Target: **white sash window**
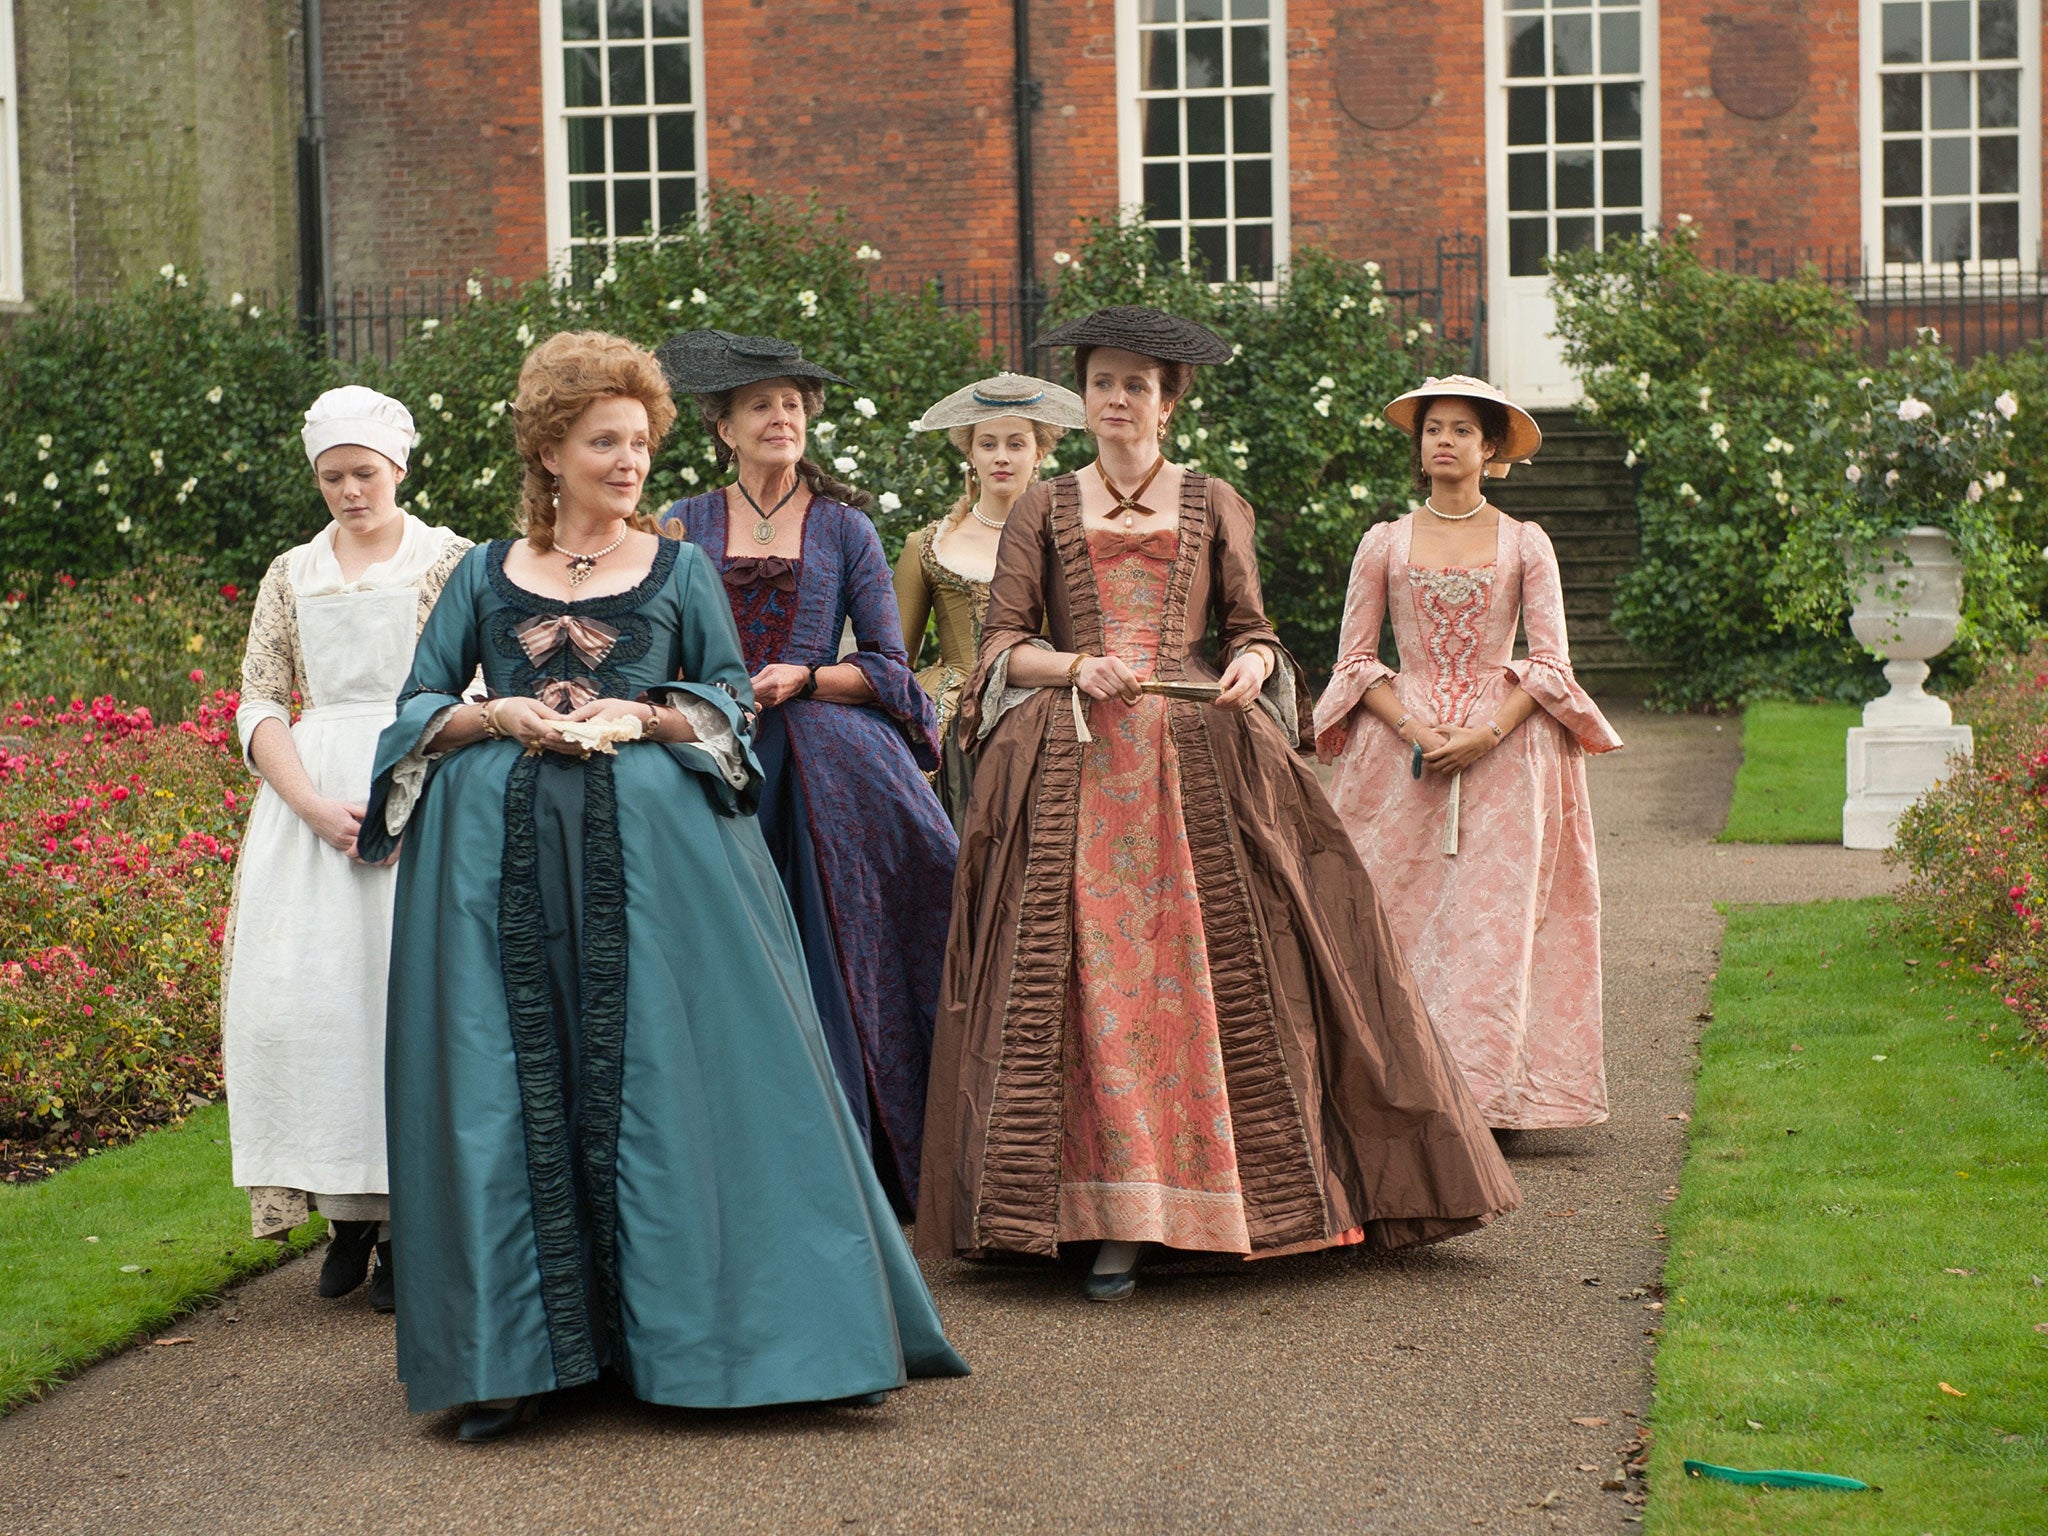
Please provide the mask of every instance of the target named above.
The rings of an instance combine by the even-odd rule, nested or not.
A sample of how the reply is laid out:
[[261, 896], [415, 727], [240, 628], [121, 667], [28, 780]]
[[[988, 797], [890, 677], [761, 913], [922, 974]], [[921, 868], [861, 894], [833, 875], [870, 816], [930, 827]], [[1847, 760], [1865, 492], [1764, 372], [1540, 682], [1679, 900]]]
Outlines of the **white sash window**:
[[1187, 260], [1213, 280], [1272, 281], [1287, 259], [1285, 39], [1284, 0], [1118, 0], [1121, 202], [1139, 206], [1165, 260]]
[[1866, 236], [1888, 271], [2033, 262], [2039, 227], [2039, 0], [1864, 0], [1863, 55], [1874, 76], [1875, 100], [1864, 100]]
[[573, 270], [600, 269], [616, 241], [642, 239], [684, 228], [699, 217], [703, 157], [701, 21], [700, 0], [541, 0], [549, 246]]

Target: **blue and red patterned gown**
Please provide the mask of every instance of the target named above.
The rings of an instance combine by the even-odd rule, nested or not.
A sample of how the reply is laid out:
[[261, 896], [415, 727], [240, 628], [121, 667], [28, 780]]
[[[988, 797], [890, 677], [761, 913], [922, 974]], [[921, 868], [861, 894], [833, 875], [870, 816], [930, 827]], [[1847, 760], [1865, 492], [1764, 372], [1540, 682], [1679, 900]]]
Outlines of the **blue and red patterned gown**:
[[794, 699], [762, 712], [754, 742], [765, 776], [758, 818], [798, 921], [814, 993], [836, 1072], [891, 1198], [906, 1217], [915, 1209], [928, 1072], [957, 851], [956, 833], [923, 774], [938, 764], [937, 716], [903, 652], [891, 573], [873, 523], [856, 508], [815, 496], [805, 513], [800, 559], [729, 557], [726, 494], [717, 492], [676, 502], [668, 511], [721, 570], [750, 675], [773, 663], [823, 666], [838, 661], [842, 633], [850, 618], [859, 649], [843, 658], [863, 671], [877, 696], [870, 706]]

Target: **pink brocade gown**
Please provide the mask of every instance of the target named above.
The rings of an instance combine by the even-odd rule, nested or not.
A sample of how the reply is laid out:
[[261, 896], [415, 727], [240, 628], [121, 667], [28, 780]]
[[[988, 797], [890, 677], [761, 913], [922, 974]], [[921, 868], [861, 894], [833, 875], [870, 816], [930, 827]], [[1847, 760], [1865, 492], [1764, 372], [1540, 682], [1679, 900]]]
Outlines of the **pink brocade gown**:
[[[1065, 1058], [1064, 1131], [1058, 1218], [1058, 1240], [1152, 1240], [1178, 1249], [1249, 1252], [1250, 1242], [1239, 1180], [1216, 1009], [1195, 871], [1182, 815], [1179, 766], [1162, 697], [1145, 696], [1134, 704], [1095, 700], [1088, 711], [1093, 740], [1084, 750], [1074, 889], [1074, 966]], [[1086, 535], [1100, 597], [1106, 649], [1146, 679], [1154, 675], [1163, 602], [1180, 535], [1172, 528], [1144, 534], [1091, 530]]]
[[[1489, 1126], [1531, 1130], [1593, 1124], [1608, 1117], [1602, 1041], [1600, 894], [1583, 753], [1617, 749], [1621, 740], [1571, 674], [1556, 556], [1541, 527], [1500, 514], [1496, 561], [1480, 568], [1421, 569], [1408, 563], [1413, 514], [1366, 532], [1351, 573], [1337, 667], [1315, 714], [1319, 740], [1345, 729], [1330, 796], [1372, 878], [1435, 1025], [1453, 1052]], [[1519, 686], [1540, 708], [1462, 775], [1453, 839], [1452, 780], [1433, 772], [1412, 778], [1409, 747], [1361, 705], [1368, 688], [1381, 681], [1395, 689], [1405, 711], [1426, 724], [1485, 726]], [[1403, 668], [1395, 674], [1376, 655], [1383, 617], [1390, 616]], [[1528, 659], [1511, 659], [1518, 620], [1527, 628]]]

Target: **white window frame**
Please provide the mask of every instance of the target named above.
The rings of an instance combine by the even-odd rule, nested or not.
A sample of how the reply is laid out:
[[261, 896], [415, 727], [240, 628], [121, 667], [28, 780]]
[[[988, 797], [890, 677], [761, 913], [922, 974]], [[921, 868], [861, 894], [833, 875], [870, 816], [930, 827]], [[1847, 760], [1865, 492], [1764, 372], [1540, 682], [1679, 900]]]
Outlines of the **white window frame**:
[[[574, 252], [567, 147], [567, 112], [563, 74], [563, 39], [561, 31], [561, 0], [538, 0], [543, 119], [543, 159], [546, 229], [550, 268], [558, 280], [568, 279]], [[697, 189], [697, 217], [701, 221], [706, 217], [705, 190], [708, 185], [703, 0], [689, 0], [691, 89]], [[614, 241], [630, 241], [642, 237], [614, 236]]]
[[[1882, 0], [1861, 0], [1859, 23], [1860, 87], [1859, 94], [1859, 147], [1864, 271], [1873, 279], [1909, 279], [1916, 293], [1939, 280], [1948, 289], [1973, 288], [1979, 272], [1996, 279], [2019, 272], [2038, 273], [2041, 262], [2041, 62], [2042, 0], [2018, 0], [2020, 122], [2019, 254], [2015, 259], [1973, 260], [1960, 283], [1950, 263], [1893, 263], [1884, 261], [1882, 115]], [[1923, 231], [1923, 254], [1932, 231]]]
[[[1507, 76], [1507, 7], [1503, 0], [1483, 0], [1486, 164], [1486, 328], [1489, 376], [1515, 399], [1534, 406], [1561, 407], [1577, 404], [1583, 393], [1577, 377], [1565, 363], [1554, 330], [1555, 311], [1547, 277], [1510, 277], [1508, 222], [1508, 90], [1531, 80]], [[1642, 221], [1645, 232], [1659, 229], [1663, 222], [1661, 79], [1661, 0], [1641, 0]]]
[[19, 134], [12, 0], [0, 0], [0, 302], [18, 303], [25, 301], [21, 212]]
[[[1143, 125], [1139, 80], [1139, 0], [1115, 0], [1115, 49], [1117, 73], [1119, 200], [1129, 220], [1143, 225]], [[1288, 77], [1286, 0], [1270, 0], [1268, 24], [1272, 32], [1271, 51], [1274, 144], [1272, 149], [1274, 280], [1248, 285], [1268, 292], [1283, 282], [1291, 259], [1291, 237], [1289, 147], [1291, 139]]]

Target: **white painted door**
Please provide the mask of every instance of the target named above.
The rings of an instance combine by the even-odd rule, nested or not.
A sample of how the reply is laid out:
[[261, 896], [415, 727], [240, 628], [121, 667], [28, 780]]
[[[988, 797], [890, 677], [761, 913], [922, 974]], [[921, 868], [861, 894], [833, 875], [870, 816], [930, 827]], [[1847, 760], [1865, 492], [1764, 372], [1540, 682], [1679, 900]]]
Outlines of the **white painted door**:
[[1655, 222], [1657, 206], [1657, 120], [1654, 0], [1487, 0], [1489, 277], [1489, 365], [1493, 380], [1520, 404], [1559, 406], [1576, 402], [1580, 392], [1553, 333], [1555, 315], [1544, 262], [1557, 251], [1600, 248], [1609, 240], [1637, 236]]

